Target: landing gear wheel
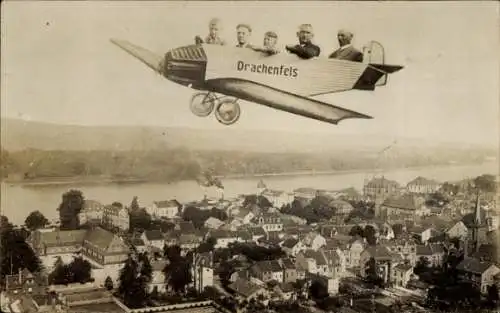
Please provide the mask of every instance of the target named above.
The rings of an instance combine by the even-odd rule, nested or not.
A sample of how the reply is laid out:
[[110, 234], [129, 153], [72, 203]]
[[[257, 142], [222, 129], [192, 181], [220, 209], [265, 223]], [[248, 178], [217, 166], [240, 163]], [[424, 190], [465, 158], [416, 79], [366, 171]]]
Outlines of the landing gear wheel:
[[214, 109], [217, 99], [214, 94], [210, 93], [203, 92], [201, 93], [197, 93], [192, 96], [190, 104], [190, 108], [193, 114], [200, 117], [206, 117], [212, 113]]
[[231, 125], [235, 123], [239, 119], [241, 112], [240, 107], [236, 99], [223, 99], [217, 106], [215, 110], [215, 116], [218, 121], [222, 124], [227, 125]]

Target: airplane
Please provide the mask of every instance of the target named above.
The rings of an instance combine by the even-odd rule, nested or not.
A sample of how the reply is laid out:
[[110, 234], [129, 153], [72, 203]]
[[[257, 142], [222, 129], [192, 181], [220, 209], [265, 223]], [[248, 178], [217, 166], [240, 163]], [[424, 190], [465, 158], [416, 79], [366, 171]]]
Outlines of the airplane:
[[156, 72], [172, 82], [191, 88], [197, 91], [191, 98], [190, 107], [193, 114], [200, 117], [208, 117], [213, 111], [217, 121], [224, 125], [231, 125], [237, 122], [242, 114], [238, 100], [244, 100], [320, 121], [336, 125], [344, 119], [353, 118], [369, 119], [373, 117], [314, 99], [314, 96], [352, 90], [366, 90], [373, 91], [376, 87], [387, 85], [388, 75], [403, 69], [401, 65], [387, 65], [384, 61], [384, 51], [382, 45], [372, 40], [363, 50], [365, 60], [363, 63], [337, 59], [317, 58], [306, 60], [285, 52], [269, 56], [251, 49], [207, 44], [196, 44], [179, 47], [168, 51], [162, 56], [124, 40], [110, 39], [111, 42], [141, 61]]

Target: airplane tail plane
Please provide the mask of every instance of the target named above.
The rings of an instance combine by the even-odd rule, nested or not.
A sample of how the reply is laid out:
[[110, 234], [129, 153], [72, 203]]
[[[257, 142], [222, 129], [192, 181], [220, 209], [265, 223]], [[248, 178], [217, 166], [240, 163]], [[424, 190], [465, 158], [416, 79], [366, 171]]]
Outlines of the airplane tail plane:
[[369, 63], [367, 67], [353, 87], [353, 89], [364, 90], [374, 90], [376, 86], [384, 86], [387, 82], [387, 76], [400, 70], [404, 67], [404, 66]]

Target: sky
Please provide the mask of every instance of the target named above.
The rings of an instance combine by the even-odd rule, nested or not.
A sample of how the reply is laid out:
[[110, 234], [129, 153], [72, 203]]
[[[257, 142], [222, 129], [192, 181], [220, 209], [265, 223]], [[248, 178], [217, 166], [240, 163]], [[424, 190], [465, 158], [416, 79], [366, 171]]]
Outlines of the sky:
[[[176, 126], [206, 129], [262, 129], [332, 134], [380, 135], [393, 138], [408, 137], [437, 141], [458, 141], [499, 145], [499, 68], [500, 43], [499, 4], [495, 2], [284, 2], [187, 2], [81, 1], [72, 3], [60, 1], [2, 2], [2, 86], [1, 111], [2, 117], [78, 125], [139, 125]], [[236, 124], [229, 126], [220, 125], [214, 117], [200, 118], [189, 112], [189, 101], [193, 91], [168, 81], [110, 43], [109, 38], [125, 39], [159, 54], [180, 46], [192, 44], [195, 35], [206, 36], [209, 19], [217, 16], [224, 21], [223, 37], [230, 43], [236, 43], [235, 25], [248, 22], [253, 28], [252, 42], [260, 45], [265, 31], [274, 30], [279, 36], [279, 44], [297, 43], [296, 28], [300, 23], [312, 23], [315, 33], [314, 42], [320, 46], [324, 58], [338, 47], [336, 36], [338, 29], [344, 28], [354, 32], [353, 44], [360, 49], [372, 39], [381, 42], [385, 49], [387, 63], [404, 65], [403, 70], [390, 76], [388, 85], [372, 91], [351, 91], [320, 96], [318, 99], [372, 116], [371, 120], [344, 120], [337, 126], [297, 116], [248, 102], [241, 102], [242, 116]]]

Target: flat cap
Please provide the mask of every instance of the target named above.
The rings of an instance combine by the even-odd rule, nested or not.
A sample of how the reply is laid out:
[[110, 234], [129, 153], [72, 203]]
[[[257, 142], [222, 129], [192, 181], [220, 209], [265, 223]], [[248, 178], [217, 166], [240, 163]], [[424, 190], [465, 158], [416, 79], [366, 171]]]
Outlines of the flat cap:
[[243, 27], [243, 28], [247, 28], [249, 32], [252, 32], [252, 29], [250, 25], [246, 24], [241, 23], [243, 24], [238, 24], [236, 27], [236, 29]]
[[269, 31], [265, 33], [265, 36], [273, 38], [277, 38], [278, 37], [276, 33], [272, 31]]

